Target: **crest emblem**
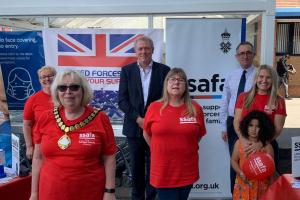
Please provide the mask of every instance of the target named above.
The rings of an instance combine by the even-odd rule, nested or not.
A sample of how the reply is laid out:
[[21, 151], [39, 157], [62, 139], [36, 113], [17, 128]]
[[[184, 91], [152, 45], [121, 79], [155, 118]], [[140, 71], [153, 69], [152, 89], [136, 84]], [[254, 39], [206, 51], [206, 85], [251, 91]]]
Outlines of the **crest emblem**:
[[222, 42], [220, 44], [220, 49], [224, 52], [222, 53], [226, 54], [231, 50], [231, 46], [230, 39], [231, 34], [227, 32], [227, 29], [225, 29], [225, 31], [221, 34], [222, 40]]

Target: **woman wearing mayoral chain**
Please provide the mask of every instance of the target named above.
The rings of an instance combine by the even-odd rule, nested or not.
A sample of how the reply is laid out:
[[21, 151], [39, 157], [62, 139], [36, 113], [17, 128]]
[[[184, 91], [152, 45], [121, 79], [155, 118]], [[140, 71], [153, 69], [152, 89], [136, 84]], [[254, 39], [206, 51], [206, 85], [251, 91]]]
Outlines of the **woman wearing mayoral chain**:
[[32, 168], [32, 188], [30, 200], [92, 200], [96, 199], [111, 200], [115, 200], [115, 169], [116, 165], [115, 160], [116, 146], [112, 128], [108, 117], [102, 112], [87, 105], [92, 97], [92, 92], [85, 78], [78, 71], [67, 70], [57, 75], [51, 87], [51, 92], [54, 105], [54, 109], [43, 113], [37, 122], [36, 129], [35, 145]]

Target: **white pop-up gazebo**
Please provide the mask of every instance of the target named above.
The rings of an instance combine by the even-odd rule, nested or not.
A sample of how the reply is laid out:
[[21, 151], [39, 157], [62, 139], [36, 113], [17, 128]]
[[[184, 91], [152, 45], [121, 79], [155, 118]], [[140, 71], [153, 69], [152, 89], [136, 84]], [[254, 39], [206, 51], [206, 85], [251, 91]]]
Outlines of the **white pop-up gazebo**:
[[[190, 15], [195, 14], [234, 15], [246, 16], [254, 14], [261, 14], [262, 18], [261, 37], [261, 48], [260, 63], [273, 65], [274, 49], [275, 0], [254, 0], [250, 1], [242, 0], [165, 0], [154, 0], [148, 1], [142, 0], [128, 0], [124, 1], [118, 0], [88, 0], [84, 1], [76, 0], [69, 1], [53, 0], [36, 1], [36, 0], [21, 1], [15, 0], [2, 0], [0, 7], [0, 16], [4, 17], [0, 20], [0, 24], [8, 26], [18, 22], [5, 20], [8, 18], [23, 17], [44, 17], [44, 26], [48, 27], [48, 17], [55, 16], [55, 17], [80, 16], [148, 16], [148, 28], [153, 28], [153, 16], [160, 15]], [[30, 26], [34, 27], [35, 25], [29, 23], [25, 23], [21, 26]]]
[[[254, 0], [250, 1], [242, 0], [155, 0], [148, 1], [142, 0], [87, 0], [83, 1], [75, 0], [70, 1], [52, 0], [37, 1], [33, 0], [22, 1], [12, 0], [2, 0], [0, 7], [0, 25], [23, 28], [30, 30], [38, 30], [43, 28], [54, 27], [51, 19], [56, 18], [73, 18], [74, 22], [86, 18], [91, 18], [88, 20], [95, 21], [95, 17], [123, 17], [127, 16], [134, 17], [138, 17], [142, 16], [146, 18], [147, 24], [146, 28], [152, 29], [156, 27], [154, 25], [156, 16], [183, 16], [187, 17], [192, 16], [216, 16], [221, 18], [225, 16], [233, 18], [246, 18], [250, 21], [253, 16], [261, 15], [261, 24], [260, 43], [258, 43], [260, 51], [260, 63], [264, 64], [273, 65], [274, 56], [275, 4], [275, 0]], [[33, 18], [38, 18], [42, 19], [40, 24], [35, 22], [33, 23]], [[114, 125], [115, 132], [121, 132], [121, 127]], [[100, 19], [98, 24], [94, 22], [95, 27], [102, 27]]]

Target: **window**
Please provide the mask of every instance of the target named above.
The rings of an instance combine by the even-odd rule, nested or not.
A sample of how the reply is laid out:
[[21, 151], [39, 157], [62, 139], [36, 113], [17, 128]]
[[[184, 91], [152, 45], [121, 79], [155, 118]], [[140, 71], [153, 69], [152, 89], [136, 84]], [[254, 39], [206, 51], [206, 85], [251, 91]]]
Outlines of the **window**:
[[300, 54], [300, 23], [295, 23], [294, 26], [294, 30], [293, 45], [293, 54]]
[[290, 22], [292, 23], [278, 23], [277, 26], [277, 35], [276, 54], [279, 55], [287, 54], [294, 55], [299, 55], [300, 53], [300, 23], [296, 23]]

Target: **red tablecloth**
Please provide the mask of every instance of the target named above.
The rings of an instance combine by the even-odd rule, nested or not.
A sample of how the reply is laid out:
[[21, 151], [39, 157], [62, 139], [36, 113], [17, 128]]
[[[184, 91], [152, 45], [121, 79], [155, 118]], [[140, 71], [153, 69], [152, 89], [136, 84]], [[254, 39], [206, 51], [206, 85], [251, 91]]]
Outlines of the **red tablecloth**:
[[269, 187], [269, 188], [262, 198], [259, 200], [300, 200], [300, 188], [292, 188], [292, 185], [295, 180], [290, 174], [285, 174], [281, 176]]
[[25, 177], [19, 177], [15, 178], [9, 182], [4, 184], [1, 184], [0, 187], [0, 199], [3, 200], [28, 200], [30, 196], [31, 188], [31, 176], [27, 176]]

